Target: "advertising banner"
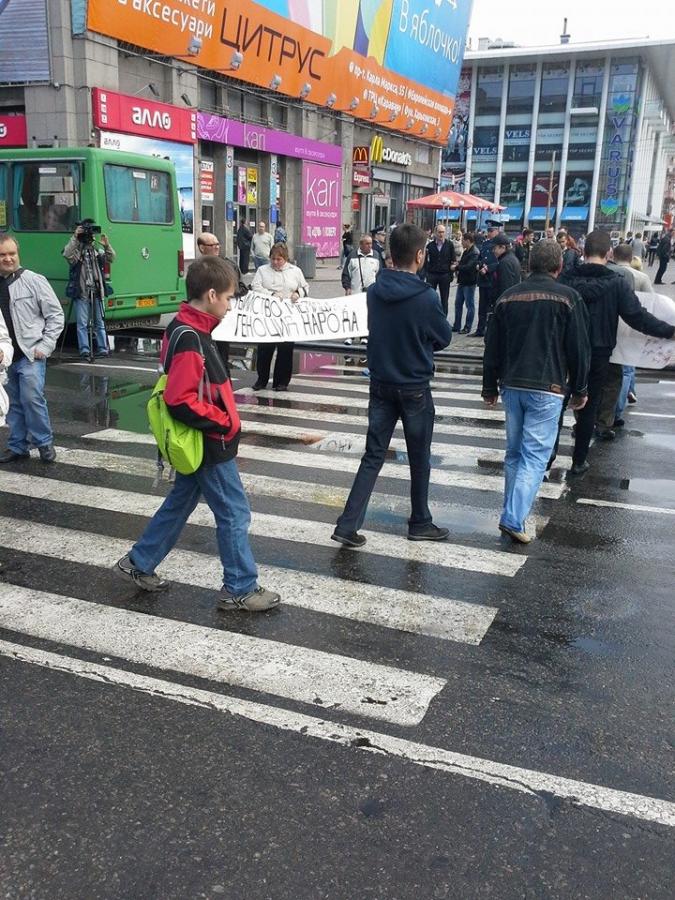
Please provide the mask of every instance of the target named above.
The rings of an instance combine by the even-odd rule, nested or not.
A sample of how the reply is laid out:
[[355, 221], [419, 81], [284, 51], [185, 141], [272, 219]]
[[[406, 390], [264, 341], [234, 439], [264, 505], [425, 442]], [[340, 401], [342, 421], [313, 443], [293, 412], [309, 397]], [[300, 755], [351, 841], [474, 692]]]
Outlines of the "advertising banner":
[[194, 147], [190, 144], [142, 137], [138, 135], [100, 131], [100, 146], [104, 148], [135, 153], [153, 157], [169, 158], [175, 166], [183, 237], [183, 249], [186, 259], [194, 258]]
[[214, 162], [202, 160], [199, 165], [200, 173], [200, 190], [201, 200], [203, 204], [212, 204], [214, 201]]
[[194, 144], [197, 139], [197, 116], [196, 111], [143, 99], [130, 95], [94, 88], [92, 92], [92, 113], [95, 127], [108, 131], [116, 131], [164, 140]]
[[[455, 102], [451, 128], [447, 144], [442, 153], [441, 174], [441, 189], [447, 188], [462, 190], [464, 182], [466, 166], [466, 158], [469, 136], [469, 124], [471, 73], [470, 69], [463, 69], [460, 75]], [[461, 180], [462, 187], [456, 187]]]
[[563, 203], [562, 218], [567, 221], [585, 222], [588, 220], [593, 173], [589, 172], [568, 173], [566, 177], [565, 190]]
[[230, 0], [89, 0], [87, 26], [90, 30], [124, 41], [131, 39], [137, 45], [166, 56], [185, 57], [195, 38], [200, 42], [197, 52], [190, 55], [195, 64], [280, 93], [339, 110], [378, 126], [401, 131], [405, 129], [424, 140], [445, 143], [450, 129], [453, 101], [463, 57], [472, 0], [350, 0], [346, 2], [317, 2]]
[[258, 200], [258, 172], [257, 168], [251, 167], [246, 168], [246, 203], [250, 206], [257, 206]]
[[[647, 336], [632, 329], [620, 318], [617, 333], [617, 341], [610, 362], [634, 367], [658, 369], [675, 364], [675, 341]], [[675, 325], [675, 301], [665, 295], [645, 292], [637, 292], [637, 296], [643, 306], [657, 318]]]
[[27, 147], [27, 128], [26, 117], [23, 115], [0, 115], [0, 148], [21, 147]]
[[342, 187], [342, 168], [304, 162], [303, 173], [302, 237], [303, 243], [315, 246], [318, 258], [336, 257], [340, 255], [341, 249], [340, 234]]
[[325, 300], [303, 299], [296, 302], [280, 299], [270, 294], [251, 291], [242, 297], [234, 297], [230, 302], [232, 308], [212, 334], [213, 340], [237, 343], [267, 343], [283, 341], [315, 341], [319, 340], [342, 341], [348, 338], [367, 336], [367, 310], [365, 293]]
[[492, 161], [497, 159], [499, 135], [499, 126], [478, 126], [474, 129], [473, 144], [473, 157], [483, 161]]
[[237, 204], [245, 205], [247, 201], [247, 171], [245, 167], [237, 167]]
[[47, 0], [0, 0], [0, 83], [21, 84], [40, 82], [49, 82], [51, 78], [49, 56], [47, 8]]

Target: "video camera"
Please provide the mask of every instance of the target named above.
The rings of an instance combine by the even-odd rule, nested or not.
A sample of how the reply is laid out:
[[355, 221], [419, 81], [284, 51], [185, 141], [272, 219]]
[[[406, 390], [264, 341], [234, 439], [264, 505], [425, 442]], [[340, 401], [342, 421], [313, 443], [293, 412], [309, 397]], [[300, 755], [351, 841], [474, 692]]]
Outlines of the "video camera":
[[78, 239], [83, 243], [93, 243], [94, 239], [94, 235], [101, 234], [101, 226], [97, 225], [90, 220], [84, 220], [75, 224], [82, 229]]

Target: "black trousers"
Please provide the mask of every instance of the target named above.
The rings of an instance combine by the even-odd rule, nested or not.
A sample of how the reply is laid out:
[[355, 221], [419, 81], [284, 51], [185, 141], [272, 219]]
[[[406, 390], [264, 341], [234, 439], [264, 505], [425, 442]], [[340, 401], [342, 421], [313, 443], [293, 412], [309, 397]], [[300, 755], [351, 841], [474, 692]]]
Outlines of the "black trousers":
[[621, 391], [623, 382], [623, 366], [610, 362], [608, 366], [603, 387], [603, 391], [601, 401], [598, 412], [597, 425], [602, 429], [612, 429], [616, 416], [616, 408]]
[[250, 248], [239, 248], [239, 267], [241, 271], [242, 275], [247, 274], [249, 270], [250, 252]]
[[669, 259], [659, 257], [659, 266], [653, 283], [662, 283], [662, 278], [666, 271], [668, 265]]
[[258, 383], [267, 385], [269, 378], [272, 359], [276, 349], [277, 353], [273, 377], [273, 387], [286, 386], [290, 383], [292, 375], [294, 342], [283, 342], [281, 343], [266, 343], [258, 345], [257, 358], [257, 369]]
[[588, 380], [588, 400], [583, 409], [575, 413], [576, 421], [575, 441], [573, 455], [573, 463], [577, 465], [585, 462], [594, 430], [598, 413], [602, 399], [604, 387], [610, 365], [608, 356], [592, 356]]
[[486, 327], [488, 316], [492, 308], [494, 301], [494, 293], [493, 288], [489, 285], [483, 286], [479, 284], [479, 300], [478, 319], [476, 329], [476, 334], [484, 335]]
[[441, 304], [446, 317], [448, 313], [448, 305], [450, 285], [452, 281], [452, 274], [438, 274], [428, 273], [426, 277], [427, 283], [434, 289], [438, 288], [440, 293]]

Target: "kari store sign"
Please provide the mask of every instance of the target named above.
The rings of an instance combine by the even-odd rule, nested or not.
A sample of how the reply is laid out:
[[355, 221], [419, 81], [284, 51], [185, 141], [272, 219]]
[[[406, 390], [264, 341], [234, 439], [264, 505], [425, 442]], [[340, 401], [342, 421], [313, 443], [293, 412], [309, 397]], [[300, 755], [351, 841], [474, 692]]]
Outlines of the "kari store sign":
[[316, 247], [317, 257], [322, 258], [339, 256], [341, 247], [340, 242], [340, 228], [342, 185], [342, 170], [336, 167], [304, 162], [303, 167], [303, 186], [302, 241]]

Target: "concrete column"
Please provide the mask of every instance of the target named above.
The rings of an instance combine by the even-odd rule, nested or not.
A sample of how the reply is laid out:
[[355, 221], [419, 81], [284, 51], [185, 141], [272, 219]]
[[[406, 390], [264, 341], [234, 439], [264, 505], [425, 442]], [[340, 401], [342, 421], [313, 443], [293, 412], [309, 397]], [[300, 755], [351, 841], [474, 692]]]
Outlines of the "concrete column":
[[472, 158], [473, 139], [475, 126], [475, 114], [477, 87], [478, 64], [474, 63], [472, 68], [470, 98], [469, 117], [469, 128], [465, 153], [466, 166], [465, 171], [465, 192], [470, 193]]
[[605, 62], [605, 68], [599, 114], [597, 145], [597, 151], [594, 166], [589, 211], [588, 232], [593, 231], [595, 222], [595, 212], [597, 203], [604, 136], [606, 124], [606, 117], [609, 87], [610, 73], [610, 57], [606, 55]]
[[504, 145], [508, 97], [509, 77], [510, 66], [506, 62], [503, 67], [503, 79], [501, 103], [500, 114], [500, 127], [498, 141], [498, 145], [496, 169], [495, 188], [494, 202], [499, 203], [501, 188]]
[[571, 120], [571, 115], [570, 111], [572, 107], [574, 87], [576, 72], [576, 60], [572, 60], [570, 65], [564, 127], [563, 134], [558, 193], [558, 198], [555, 219], [555, 227], [557, 232], [561, 225], [562, 211], [564, 199], [564, 190], [566, 179], [566, 174], [570, 140]]
[[534, 180], [534, 171], [536, 156], [536, 144], [541, 91], [542, 73], [543, 63], [539, 60], [536, 67], [535, 85], [533, 101], [532, 119], [531, 126], [531, 140], [529, 152], [526, 191], [524, 213], [524, 226], [529, 227], [529, 215], [532, 192]]

